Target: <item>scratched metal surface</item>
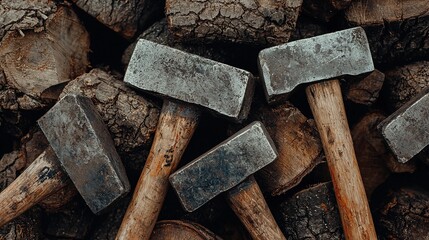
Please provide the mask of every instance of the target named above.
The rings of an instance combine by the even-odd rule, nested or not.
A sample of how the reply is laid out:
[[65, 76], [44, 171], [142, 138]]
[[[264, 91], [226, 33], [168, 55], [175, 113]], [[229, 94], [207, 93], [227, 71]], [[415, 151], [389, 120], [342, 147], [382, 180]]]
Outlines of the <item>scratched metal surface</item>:
[[405, 163], [425, 148], [429, 143], [429, 88], [424, 91], [408, 102], [379, 124], [378, 128], [380, 129], [388, 145], [399, 162]]
[[43, 116], [38, 121], [39, 125], [59, 159], [62, 166], [92, 211], [97, 213], [107, 207], [119, 198], [128, 192], [130, 188], [127, 176], [119, 156], [116, 151], [113, 141], [107, 129], [90, 100], [85, 97], [74, 95], [66, 95]]
[[219, 194], [224, 192], [232, 188], [237, 185], [249, 176], [273, 161], [277, 158], [278, 154], [271, 139], [263, 126], [261, 122], [253, 122], [226, 140], [196, 159], [180, 169], [170, 176], [170, 181], [178, 196], [182, 204], [187, 211], [194, 211]]
[[323, 80], [329, 79], [345, 75], [357, 75], [370, 72], [374, 70], [373, 62], [365, 32], [361, 27], [348, 29], [288, 43], [263, 50], [260, 52], [258, 62], [260, 74], [263, 80], [265, 92], [267, 99], [270, 102], [280, 99], [280, 95], [287, 97], [298, 85]]
[[126, 72], [124, 79], [125, 82], [139, 89], [208, 108], [216, 113], [220, 114], [237, 121], [241, 121], [247, 117], [253, 95], [254, 81], [251, 73], [237, 68], [169, 47], [141, 39], [137, 43]]

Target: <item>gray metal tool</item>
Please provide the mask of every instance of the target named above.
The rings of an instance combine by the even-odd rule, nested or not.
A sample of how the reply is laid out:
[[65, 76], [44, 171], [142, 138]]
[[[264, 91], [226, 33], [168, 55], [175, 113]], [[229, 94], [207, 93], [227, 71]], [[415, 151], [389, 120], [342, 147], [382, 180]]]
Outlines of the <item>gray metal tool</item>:
[[347, 75], [356, 75], [370, 72], [374, 70], [371, 54], [364, 30], [358, 27], [296, 41], [263, 50], [259, 55], [259, 68], [264, 84], [265, 92], [268, 102], [274, 102], [288, 97], [295, 88], [303, 84], [312, 83], [306, 87], [306, 94], [319, 131], [330, 171], [340, 212], [345, 235], [347, 239], [377, 239], [370, 210], [357, 163], [343, 102], [339, 81], [332, 78]]
[[221, 193], [227, 192], [227, 199], [232, 208], [243, 223], [247, 228], [254, 239], [286, 239], [277, 225], [267, 205], [260, 189], [258, 185], [251, 175], [270, 163], [276, 159], [278, 155], [273, 142], [261, 122], [254, 122], [241, 130], [226, 140], [191, 162], [171, 175], [170, 180], [171, 184], [175, 190], [182, 204], [187, 211], [193, 211]]
[[249, 72], [172, 48], [145, 40], [139, 40], [132, 55], [125, 77], [124, 81], [135, 88], [165, 97], [152, 147], [133, 196], [118, 233], [115, 239], [149, 239], [161, 208], [168, 188], [168, 177], [176, 168], [186, 147], [194, 132], [198, 122], [199, 111], [198, 106], [235, 121], [241, 121], [247, 117], [249, 110], [253, 93], [254, 85], [253, 77]]
[[124, 168], [108, 131], [90, 99], [75, 95], [66, 95], [43, 116], [38, 121], [39, 125], [50, 143], [50, 147], [43, 152], [17, 179], [0, 194], [0, 226], [10, 221], [44, 198], [70, 183], [69, 177], [74, 184], [91, 210], [96, 214], [110, 205], [129, 191], [130, 187]]
[[408, 161], [428, 146], [429, 142], [429, 89], [428, 87], [412, 99], [379, 124], [378, 127], [381, 131], [383, 136], [391, 150], [398, 160], [400, 162], [404, 163]]

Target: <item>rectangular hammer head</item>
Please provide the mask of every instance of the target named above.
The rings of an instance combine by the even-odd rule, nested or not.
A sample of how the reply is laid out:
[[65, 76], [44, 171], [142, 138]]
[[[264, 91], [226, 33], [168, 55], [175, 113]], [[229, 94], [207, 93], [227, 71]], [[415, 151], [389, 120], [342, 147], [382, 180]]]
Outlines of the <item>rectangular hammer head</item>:
[[259, 54], [259, 70], [263, 80], [265, 93], [268, 102], [273, 102], [278, 99], [287, 98], [298, 85], [329, 79], [345, 75], [357, 75], [370, 72], [374, 70], [372, 58], [369, 46], [365, 32], [361, 27], [357, 27], [292, 42], [262, 50]]
[[400, 162], [404, 163], [408, 161], [429, 145], [429, 97], [429, 88], [427, 88], [392, 114], [378, 125], [386, 142], [398, 160]]
[[187, 211], [194, 211], [219, 194], [228, 190], [237, 185], [249, 176], [276, 159], [278, 155], [274, 145], [265, 128], [260, 122], [254, 122], [241, 130], [229, 138], [199, 157], [180, 169], [170, 176], [170, 181], [178, 196], [182, 204]]
[[94, 213], [98, 213], [129, 191], [130, 187], [126, 173], [107, 128], [99, 115], [90, 99], [76, 95], [67, 95], [59, 101], [43, 116], [38, 121], [39, 125], [57, 156], [63, 168], [68, 175], [87, 204]]
[[249, 72], [227, 65], [166, 46], [141, 39], [137, 43], [126, 72], [124, 79], [125, 82], [139, 89], [182, 101], [202, 106], [236, 121], [240, 121], [246, 118], [249, 111], [254, 87], [254, 81], [252, 76]]

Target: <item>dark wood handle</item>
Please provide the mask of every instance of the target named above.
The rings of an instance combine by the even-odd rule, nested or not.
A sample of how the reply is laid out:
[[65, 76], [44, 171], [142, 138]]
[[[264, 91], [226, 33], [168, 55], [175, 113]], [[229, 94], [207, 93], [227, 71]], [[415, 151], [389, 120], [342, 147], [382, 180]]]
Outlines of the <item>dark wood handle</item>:
[[53, 193], [56, 192], [70, 183], [69, 178], [63, 172], [60, 166], [57, 158], [53, 150], [49, 147], [41, 154], [34, 161], [24, 172], [3, 191], [0, 194], [0, 227], [12, 220], [43, 199]]
[[306, 89], [307, 97], [320, 135], [331, 176], [340, 213], [344, 232], [346, 239], [369, 239], [367, 240], [377, 239], [370, 210], [355, 154], [352, 140], [344, 107], [340, 86], [338, 80], [329, 80], [310, 85]]
[[165, 101], [161, 112], [154, 140], [147, 160], [138, 182], [131, 201], [129, 205], [119, 230], [116, 239], [127, 240], [140, 240], [149, 239], [164, 201], [169, 185], [168, 177], [174, 172], [197, 126], [199, 114], [198, 110], [194, 107], [189, 105]]
[[277, 240], [286, 239], [277, 224], [272, 214], [258, 185], [253, 176], [252, 176], [247, 179], [232, 189], [227, 192], [227, 199], [229, 204], [241, 221], [246, 227], [253, 239], [258, 240]]

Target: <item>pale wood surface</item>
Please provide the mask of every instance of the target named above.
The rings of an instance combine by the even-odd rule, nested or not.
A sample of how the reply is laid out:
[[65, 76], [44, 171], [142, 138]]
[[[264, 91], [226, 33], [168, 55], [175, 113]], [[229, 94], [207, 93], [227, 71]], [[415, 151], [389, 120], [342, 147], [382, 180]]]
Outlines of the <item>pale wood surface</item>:
[[246, 180], [229, 191], [227, 193], [227, 199], [229, 204], [240, 220], [246, 227], [253, 239], [258, 240], [271, 240], [286, 239], [277, 224], [273, 216], [255, 179], [251, 176]]
[[18, 178], [3, 191], [0, 194], [0, 226], [2, 226], [8, 222], [21, 214], [44, 198], [64, 187], [70, 183], [69, 179], [62, 170], [59, 164], [56, 156], [52, 149], [48, 148], [18, 177]]
[[160, 221], [156, 223], [155, 227], [151, 236], [150, 240], [163, 240], [167, 239], [182, 240], [187, 240], [191, 239], [194, 240], [219, 240], [221, 239], [209, 230], [202, 226], [198, 224], [192, 222], [176, 220], [163, 220], [165, 221]]
[[161, 111], [157, 129], [153, 143], [149, 155], [134, 192], [133, 197], [129, 205], [117, 235], [115, 239], [128, 240], [135, 240], [149, 239], [164, 201], [169, 185], [168, 178], [171, 173], [175, 171], [183, 153], [187, 146], [194, 132], [198, 122], [199, 113], [194, 107], [185, 104], [175, 103], [166, 100]]
[[346, 239], [377, 239], [369, 206], [356, 158], [345, 111], [340, 86], [338, 80], [331, 80], [317, 83], [310, 85], [306, 88], [307, 97], [321, 138], [325, 154], [328, 164], [341, 217], [344, 232]]

